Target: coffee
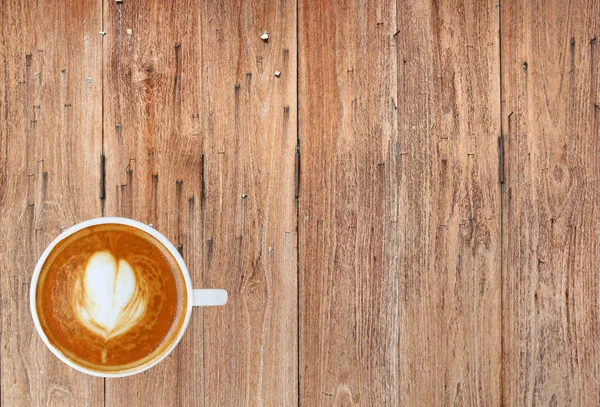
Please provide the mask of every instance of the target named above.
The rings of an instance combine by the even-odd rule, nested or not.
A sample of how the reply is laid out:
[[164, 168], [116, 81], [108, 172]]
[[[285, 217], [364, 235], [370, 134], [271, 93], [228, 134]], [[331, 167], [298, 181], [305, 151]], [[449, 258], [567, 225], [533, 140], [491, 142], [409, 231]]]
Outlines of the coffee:
[[187, 305], [187, 294], [185, 280], [176, 260], [166, 247], [155, 238], [142, 230], [122, 224], [101, 224], [82, 229], [62, 240], [52, 250], [41, 269], [36, 292], [36, 306], [41, 326], [50, 343], [72, 361], [80, 366], [100, 372], [112, 372], [125, 371], [144, 365], [158, 358], [173, 344], [184, 322]]

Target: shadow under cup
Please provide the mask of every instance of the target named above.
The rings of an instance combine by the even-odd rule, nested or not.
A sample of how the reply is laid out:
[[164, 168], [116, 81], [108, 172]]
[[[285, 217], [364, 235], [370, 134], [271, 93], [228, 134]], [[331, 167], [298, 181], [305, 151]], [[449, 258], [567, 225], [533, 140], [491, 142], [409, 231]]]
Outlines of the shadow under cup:
[[108, 217], [78, 224], [60, 235], [46, 250], [37, 264], [31, 288], [31, 305], [34, 322], [43, 340], [53, 353], [70, 366], [89, 374], [108, 377], [123, 376], [144, 371], [162, 360], [177, 345], [188, 323], [191, 311], [191, 283], [183, 259], [166, 238], [150, 227], [128, 219], [117, 218], [112, 224]]

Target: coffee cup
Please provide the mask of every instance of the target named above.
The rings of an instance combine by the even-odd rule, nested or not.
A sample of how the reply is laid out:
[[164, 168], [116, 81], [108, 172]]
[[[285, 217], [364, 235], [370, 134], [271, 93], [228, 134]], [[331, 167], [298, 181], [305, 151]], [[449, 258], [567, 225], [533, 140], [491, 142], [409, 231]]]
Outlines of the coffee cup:
[[193, 308], [197, 306], [217, 306], [226, 304], [228, 298], [227, 291], [220, 289], [193, 289], [188, 269], [178, 250], [167, 238], [152, 227], [131, 219], [116, 217], [102, 217], [81, 222], [64, 231], [46, 248], [36, 264], [30, 286], [30, 307], [35, 327], [43, 342], [57, 358], [80, 372], [99, 377], [123, 377], [140, 373], [158, 364], [170, 354], [182, 338], [188, 326]]

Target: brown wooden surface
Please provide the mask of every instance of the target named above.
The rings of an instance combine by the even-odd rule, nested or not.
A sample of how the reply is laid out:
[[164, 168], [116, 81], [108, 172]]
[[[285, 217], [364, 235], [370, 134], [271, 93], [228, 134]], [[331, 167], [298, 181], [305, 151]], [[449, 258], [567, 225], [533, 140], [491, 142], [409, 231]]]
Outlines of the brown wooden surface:
[[[196, 196], [200, 190], [202, 145], [200, 118], [192, 118], [192, 113], [199, 113], [201, 85], [200, 70], [201, 47], [196, 27], [200, 24], [200, 12], [190, 10], [194, 2], [160, 2], [130, 1], [119, 3], [106, 0], [104, 4], [105, 47], [103, 51], [104, 97], [103, 143], [106, 167], [106, 195], [104, 215], [129, 217], [153, 225], [180, 249], [191, 273], [193, 283], [199, 285], [202, 276], [201, 261], [202, 252], [201, 225], [192, 223], [197, 217]], [[136, 377], [106, 381], [105, 404], [120, 406], [151, 405], [171, 406], [178, 405], [201, 405], [205, 387], [202, 372], [204, 353], [202, 312], [194, 312], [188, 332], [176, 350], [158, 366]], [[224, 309], [213, 309], [213, 315], [221, 313]]]
[[598, 317], [599, 297], [599, 206], [600, 46], [600, 3], [595, 1], [547, 2], [503, 1], [502, 12], [502, 48], [503, 120], [507, 155], [504, 228], [504, 398], [505, 405], [600, 406], [600, 329]]
[[102, 44], [98, 28], [101, 17], [101, 5], [76, 0], [67, 7], [56, 7], [50, 2], [41, 2], [38, 7], [31, 7], [28, 1], [3, 1], [0, 10], [1, 31], [0, 50], [0, 113], [0, 234], [1, 351], [0, 355], [1, 389], [0, 399], [2, 406], [97, 406], [103, 403], [103, 379], [80, 374], [62, 363], [45, 348], [34, 329], [29, 308], [29, 283], [37, 258], [61, 229], [83, 220], [101, 215], [98, 193], [99, 173], [98, 158], [101, 151], [101, 54]]
[[300, 243], [301, 299], [301, 399], [308, 405], [463, 405], [498, 405], [500, 401], [500, 201], [497, 139], [500, 129], [499, 110], [498, 13], [492, 1], [449, 1], [439, 5], [423, 1], [371, 2], [366, 6], [340, 2], [333, 5], [301, 1], [299, 17], [300, 35], [300, 133], [302, 156]]
[[[558, 1], [484, 0], [265, 1], [76, 1], [62, 4], [1, 0], [0, 36], [0, 402], [2, 406], [251, 406], [599, 405], [598, 236], [600, 81], [600, 4], [591, 0]], [[150, 223], [180, 248], [196, 286], [228, 289], [231, 302], [225, 307], [194, 310], [189, 329], [175, 352], [155, 368], [131, 378], [104, 380], [82, 375], [62, 364], [46, 349], [35, 332], [29, 313], [29, 282], [37, 257], [62, 228], [92, 217], [118, 215]], [[503, 132], [505, 156], [501, 160], [498, 138]]]
[[[106, 1], [104, 18], [107, 42], [104, 53], [104, 150], [107, 166], [106, 214], [131, 217], [154, 225], [182, 250], [196, 286], [226, 288], [231, 296], [227, 307], [194, 311], [188, 334], [170, 358], [141, 377], [106, 381], [106, 405], [289, 405], [297, 402], [297, 317], [296, 216], [294, 188], [296, 133], [296, 68], [295, 7], [294, 2], [210, 4], [133, 1], [122, 2]], [[263, 30], [269, 31], [272, 39], [266, 44], [259, 38]]]

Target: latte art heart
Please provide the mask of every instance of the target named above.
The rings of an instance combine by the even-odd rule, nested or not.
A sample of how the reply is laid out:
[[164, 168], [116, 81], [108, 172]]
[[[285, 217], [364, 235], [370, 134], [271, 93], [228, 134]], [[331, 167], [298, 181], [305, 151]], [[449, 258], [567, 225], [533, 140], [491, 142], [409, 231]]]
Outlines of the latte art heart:
[[137, 321], [142, 317], [147, 306], [147, 298], [142, 287], [142, 283], [128, 262], [123, 259], [118, 260], [108, 251], [95, 252], [91, 257], [74, 285], [73, 296], [73, 302], [74, 312], [80, 323], [93, 332], [107, 340], [123, 333], [134, 327]]

